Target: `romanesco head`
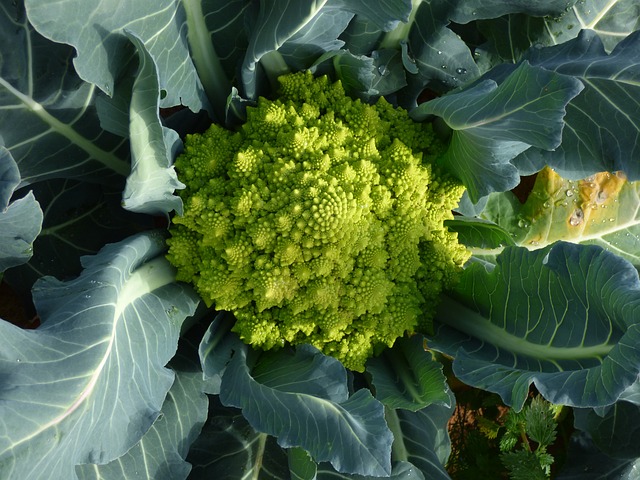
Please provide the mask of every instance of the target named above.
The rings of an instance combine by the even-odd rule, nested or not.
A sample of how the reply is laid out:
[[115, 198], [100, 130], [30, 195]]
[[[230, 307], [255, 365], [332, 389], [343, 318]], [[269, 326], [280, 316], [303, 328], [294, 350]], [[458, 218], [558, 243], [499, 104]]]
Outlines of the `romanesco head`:
[[290, 344], [310, 343], [341, 360], [349, 368], [360, 371], [377, 346], [392, 345], [397, 338], [419, 326], [428, 326], [440, 290], [452, 283], [469, 254], [443, 226], [464, 191], [459, 183], [432, 168], [430, 158], [442, 150], [428, 124], [413, 122], [404, 110], [394, 108], [382, 98], [374, 106], [347, 97], [341, 85], [305, 72], [280, 77], [281, 95], [277, 100], [259, 99], [257, 106], [248, 109], [246, 123], [235, 133], [213, 124], [206, 133], [187, 136], [184, 153], [176, 160], [176, 170], [187, 188], [181, 192], [185, 214], [173, 218], [168, 259], [177, 267], [179, 280], [191, 282], [208, 305], [233, 312], [237, 319], [234, 329], [245, 342], [264, 349]]

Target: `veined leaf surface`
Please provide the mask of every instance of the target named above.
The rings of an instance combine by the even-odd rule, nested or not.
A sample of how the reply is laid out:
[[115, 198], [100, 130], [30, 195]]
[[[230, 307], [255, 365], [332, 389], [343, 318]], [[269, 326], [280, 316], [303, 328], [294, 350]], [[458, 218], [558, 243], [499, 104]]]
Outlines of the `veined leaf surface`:
[[182, 201], [173, 191], [185, 187], [178, 179], [172, 163], [181, 145], [178, 135], [175, 131], [162, 126], [159, 115], [160, 90], [156, 65], [141, 39], [129, 32], [125, 32], [135, 46], [139, 59], [138, 71], [133, 84], [129, 109], [129, 137], [131, 144], [131, 173], [128, 177], [124, 191], [122, 204], [123, 208], [134, 212], [161, 215], [166, 215], [175, 210], [177, 214], [182, 214]]
[[185, 461], [192, 444], [198, 436], [208, 414], [208, 400], [203, 391], [202, 373], [197, 362], [197, 354], [194, 347], [181, 338], [179, 354], [171, 360], [169, 366], [176, 373], [176, 378], [162, 406], [162, 414], [154, 423], [138, 443], [124, 455], [105, 465], [82, 465], [75, 468], [79, 478], [83, 480], [116, 480], [140, 478], [159, 480], [177, 480], [187, 478], [192, 466]]
[[623, 172], [601, 172], [578, 181], [565, 180], [548, 167], [538, 173], [534, 186], [525, 203], [521, 204], [508, 193], [491, 195], [482, 216], [494, 222], [509, 233], [515, 242], [530, 249], [542, 248], [558, 240], [563, 240], [583, 244], [598, 245], [626, 259], [639, 269], [640, 265], [640, 182], [628, 182]]
[[564, 123], [565, 107], [583, 88], [582, 84], [576, 79], [531, 66], [525, 61], [498, 84], [492, 80], [484, 80], [466, 89], [424, 103], [411, 112], [414, 118], [421, 120], [433, 115], [440, 116], [453, 131], [449, 147], [441, 160], [442, 164], [461, 180], [467, 187], [470, 198], [474, 202], [494, 191], [506, 191], [516, 186], [519, 181], [518, 169], [509, 162], [532, 145], [545, 149], [554, 149], [560, 144]]
[[0, 5], [0, 144], [10, 152], [19, 167], [22, 186], [51, 178], [81, 178], [88, 181], [121, 185], [130, 168], [128, 160], [128, 141], [102, 130], [95, 108], [96, 87], [83, 82], [75, 73], [71, 64], [74, 49], [64, 45], [54, 44], [34, 31], [25, 16], [21, 2], [3, 1]]
[[564, 177], [576, 180], [601, 171], [624, 171], [631, 180], [640, 180], [640, 168], [635, 160], [640, 154], [640, 113], [638, 98], [640, 94], [640, 32], [636, 31], [617, 44], [611, 53], [607, 54], [601, 39], [592, 30], [582, 30], [576, 39], [553, 47], [541, 49], [533, 48], [524, 56], [531, 64], [581, 81], [586, 88], [566, 106], [565, 128], [562, 132], [562, 143], [554, 151], [528, 150], [514, 161], [526, 174], [536, 171], [547, 165], [553, 168]]
[[10, 204], [11, 197], [20, 181], [18, 168], [10, 153], [5, 148], [0, 146], [0, 275], [7, 269], [27, 262], [31, 257], [33, 243], [41, 230], [43, 215], [38, 203], [31, 192]]
[[400, 408], [409, 410], [414, 412], [432, 404], [450, 406], [451, 402], [449, 391], [442, 369], [442, 364], [436, 361], [424, 349], [424, 337], [417, 334], [409, 338], [399, 338], [395, 343], [393, 348], [387, 350], [379, 356], [371, 358], [367, 363], [366, 370], [371, 376], [377, 399], [384, 403], [386, 407], [396, 409]]
[[157, 417], [174, 378], [173, 373], [164, 367], [175, 353], [182, 321], [195, 310], [198, 300], [192, 290], [176, 283], [173, 269], [163, 257], [164, 241], [158, 232], [133, 237], [120, 243], [106, 246], [96, 256], [83, 258], [84, 271], [78, 278], [64, 283], [47, 276], [34, 286], [34, 301], [43, 325], [35, 330], [22, 330], [6, 322], [0, 322], [0, 375], [3, 380], [0, 391], [0, 476], [4, 478], [45, 479], [57, 478], [74, 479], [76, 465], [90, 463], [106, 463], [124, 454], [140, 439]]
[[477, 263], [464, 270], [460, 284], [455, 289], [455, 300], [445, 297], [437, 316], [439, 326], [429, 345], [433, 348], [454, 356], [453, 372], [464, 382], [499, 394], [508, 405], [521, 410], [532, 382], [544, 397], [552, 403], [581, 407], [598, 407], [613, 404], [637, 378], [640, 371], [640, 282], [636, 269], [626, 261], [596, 246], [584, 246], [561, 242], [533, 252], [518, 247], [507, 247], [497, 258], [497, 266], [490, 272]]
[[210, 401], [209, 416], [201, 434], [190, 450], [187, 459], [193, 466], [189, 479], [208, 480], [214, 478], [240, 478], [245, 479], [258, 478], [268, 480], [286, 480], [290, 479], [286, 452], [277, 445], [275, 437], [255, 431], [244, 417], [239, 409], [223, 406], [219, 400], [219, 396], [213, 396]]
[[[537, 48], [556, 45], [572, 40], [583, 30], [593, 30], [603, 42], [605, 49], [609, 52], [623, 39], [637, 29], [640, 16], [640, 4], [634, 0], [580, 0], [571, 6], [567, 5], [553, 11], [549, 10], [540, 16], [532, 16], [521, 10], [515, 13], [485, 20], [478, 23], [478, 27], [487, 42], [477, 48], [475, 52], [476, 58], [484, 71], [500, 63], [516, 63], [520, 61], [527, 50], [533, 46]], [[542, 2], [531, 3], [527, 2], [531, 5], [537, 5]], [[555, 2], [559, 6], [565, 2]]]
[[[74, 61], [75, 68], [81, 78], [99, 88], [109, 96], [114, 92], [114, 87], [122, 68], [134, 53], [124, 33], [125, 28], [137, 35], [142, 40], [159, 67], [160, 86], [167, 94], [161, 105], [168, 107], [183, 104], [195, 111], [208, 108], [208, 103], [189, 52], [189, 43], [187, 37], [187, 16], [181, 2], [174, 0], [162, 0], [141, 3], [129, 0], [115, 4], [98, 0], [64, 0], [54, 3], [44, 0], [25, 0], [29, 20], [41, 34], [57, 42], [73, 46], [78, 53]], [[200, 0], [193, 0], [198, 5]]]
[[294, 355], [285, 350], [263, 354], [252, 372], [247, 364], [248, 347], [241, 348], [236, 351], [222, 378], [220, 398], [224, 405], [242, 408], [243, 414], [255, 430], [277, 436], [279, 446], [286, 447], [303, 447], [318, 462], [328, 461], [340, 472], [379, 476], [388, 476], [391, 470], [391, 445], [393, 438], [384, 419], [383, 405], [373, 398], [368, 390], [362, 389], [349, 397], [346, 380], [346, 370], [337, 360], [323, 355], [316, 349], [308, 345], [298, 346]]

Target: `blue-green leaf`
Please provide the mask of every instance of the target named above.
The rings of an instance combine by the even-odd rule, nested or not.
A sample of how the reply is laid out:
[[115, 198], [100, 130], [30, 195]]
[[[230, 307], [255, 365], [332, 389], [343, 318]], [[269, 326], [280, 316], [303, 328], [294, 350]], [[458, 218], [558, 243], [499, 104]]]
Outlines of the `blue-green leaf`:
[[139, 68], [134, 80], [129, 109], [129, 137], [131, 148], [131, 172], [127, 179], [123, 195], [122, 206], [129, 211], [154, 215], [166, 215], [175, 210], [178, 215], [182, 214], [182, 201], [173, 191], [185, 187], [177, 178], [172, 162], [182, 145], [175, 131], [162, 126], [159, 115], [160, 92], [155, 63], [141, 40], [132, 33], [126, 31], [127, 36], [135, 46], [139, 57]]
[[292, 480], [316, 480], [317, 476], [317, 465], [306, 451], [301, 448], [293, 448], [288, 450], [288, 464]]
[[[241, 70], [241, 77], [245, 96], [250, 99], [254, 99], [258, 93], [257, 82], [257, 64], [266, 54], [276, 51], [290, 39], [294, 44], [302, 37], [310, 30], [317, 33], [317, 24], [321, 16], [327, 15], [329, 10], [337, 10], [339, 13], [332, 13], [333, 23], [345, 27], [355, 14], [361, 14], [384, 30], [390, 30], [401, 21], [407, 21], [411, 8], [411, 2], [407, 0], [376, 1], [352, 0], [325, 0], [310, 2], [306, 0], [278, 0], [262, 3], [256, 23], [253, 27], [246, 54]], [[316, 56], [330, 45], [331, 51], [335, 51], [339, 44], [331, 41], [326, 35], [322, 35], [314, 48]], [[332, 26], [331, 30], [336, 36], [340, 33]], [[285, 48], [284, 53], [292, 53]]]
[[283, 449], [278, 446], [274, 437], [255, 431], [243, 416], [239, 409], [222, 406], [217, 395], [210, 398], [209, 416], [200, 436], [192, 446], [187, 459], [193, 466], [189, 480], [209, 480], [213, 478], [257, 478], [267, 480], [290, 480], [287, 455]]
[[164, 367], [175, 353], [181, 325], [185, 317], [193, 313], [199, 300], [192, 290], [175, 282], [175, 273], [164, 257], [164, 239], [158, 232], [135, 236], [121, 243], [105, 246], [96, 256], [83, 258], [84, 272], [77, 278], [64, 283], [47, 276], [34, 286], [34, 301], [43, 325], [35, 330], [23, 330], [5, 322], [0, 322], [0, 376], [3, 380], [0, 392], [0, 477], [27, 479], [75, 478], [75, 465], [90, 463], [105, 463], [121, 456], [137, 443], [158, 416], [167, 393], [174, 379], [174, 374]]
[[606, 454], [617, 458], [640, 459], [640, 446], [636, 440], [640, 431], [640, 406], [624, 401], [620, 401], [608, 408], [604, 415], [600, 415], [591, 409], [574, 409], [574, 426], [578, 429], [588, 433], [596, 446]]
[[185, 461], [191, 445], [197, 438], [208, 414], [208, 400], [203, 392], [202, 371], [192, 357], [197, 357], [193, 348], [181, 341], [182, 350], [168, 365], [176, 373], [176, 378], [168, 393], [161, 410], [162, 414], [137, 444], [121, 457], [107, 464], [101, 465], [82, 465], [75, 468], [80, 479], [115, 480], [142, 478], [158, 480], [177, 480], [187, 478], [192, 467]]
[[98, 87], [109, 96], [114, 92], [115, 85], [123, 68], [134, 53], [124, 32], [125, 28], [141, 39], [158, 66], [160, 87], [168, 93], [162, 102], [162, 106], [186, 105], [194, 111], [208, 108], [208, 101], [205, 95], [189, 51], [188, 24], [186, 13], [181, 1], [173, 0], [162, 0], [141, 3], [129, 0], [115, 4], [98, 0], [64, 0], [54, 3], [44, 0], [25, 0], [29, 20], [40, 33], [53, 41], [73, 46], [78, 53], [74, 61], [75, 70], [82, 79]]
[[526, 57], [530, 63], [548, 70], [579, 79], [585, 86], [585, 90], [568, 104], [561, 144], [554, 151], [542, 151], [535, 149], [526, 152], [517, 162], [532, 163], [540, 170], [545, 164], [552, 167], [565, 178], [576, 180], [601, 171], [624, 171], [631, 181], [640, 179], [640, 168], [634, 160], [640, 153], [640, 117], [635, 99], [640, 93], [639, 81], [640, 77], [640, 32], [634, 32], [618, 44], [610, 54], [606, 54], [602, 41], [593, 31], [584, 30], [576, 39], [554, 47], [530, 50]]
[[518, 170], [509, 162], [532, 145], [545, 149], [555, 149], [560, 143], [564, 124], [563, 120], [566, 104], [582, 90], [582, 84], [576, 79], [532, 66], [525, 62], [517, 68], [499, 85], [494, 80], [484, 80], [465, 90], [447, 95], [422, 104], [413, 111], [414, 118], [423, 119], [430, 115], [440, 116], [453, 131], [449, 147], [441, 162], [467, 186], [470, 198], [474, 202], [493, 191], [506, 191], [516, 186], [519, 181]]
[[487, 41], [474, 50], [476, 60], [483, 71], [502, 63], [517, 63], [524, 57], [528, 49], [533, 46], [537, 49], [561, 44], [573, 40], [583, 30], [594, 30], [601, 39], [606, 51], [610, 52], [622, 40], [638, 28], [640, 15], [640, 5], [634, 0], [617, 0], [612, 2], [607, 0], [581, 0], [562, 11], [550, 12], [545, 16], [534, 17], [524, 13], [516, 13], [477, 22], [478, 28]]
[[[42, 210], [42, 228], [33, 242], [33, 254], [27, 263], [11, 269], [5, 273], [4, 278], [16, 292], [27, 298], [35, 281], [44, 276], [50, 275], [60, 278], [71, 278], [80, 274], [82, 269], [80, 260], [82, 256], [95, 254], [106, 244], [120, 241], [137, 231], [149, 230], [155, 227], [154, 218], [125, 211], [121, 207], [121, 191], [104, 186], [72, 180], [56, 179], [36, 183], [28, 187]], [[23, 228], [27, 223], [23, 217], [20, 224]]]
[[41, 230], [43, 214], [37, 201], [31, 192], [10, 204], [11, 197], [20, 181], [18, 168], [10, 153], [5, 148], [0, 146], [0, 275], [8, 268], [26, 263], [31, 258], [33, 250], [33, 243]]
[[567, 457], [562, 468], [555, 479], [560, 480], [637, 480], [640, 469], [640, 459], [616, 458], [607, 455], [599, 450], [587, 433], [578, 431], [572, 435], [567, 452]]
[[[22, 186], [50, 178], [81, 178], [86, 181], [121, 185], [125, 176], [129, 173], [128, 144], [125, 139], [102, 130], [95, 108], [97, 89], [79, 79], [72, 67], [73, 49], [65, 45], [54, 44], [34, 31], [25, 17], [21, 2], [4, 2], [0, 3], [0, 144], [10, 152], [19, 167]], [[70, 30], [68, 23], [65, 18], [64, 28]]]
[[[250, 99], [255, 99], [258, 93], [257, 86], [257, 66], [260, 59], [269, 53], [275, 51], [288, 40], [305, 29], [308, 24], [314, 25], [316, 15], [321, 15], [327, 0], [323, 0], [315, 2], [310, 2], [303, 0], [280, 0], [262, 4], [249, 43], [245, 58], [242, 65], [241, 76], [245, 96]], [[345, 13], [350, 19], [352, 14]]]
[[479, 75], [479, 71], [471, 51], [462, 39], [446, 26], [449, 22], [449, 18], [444, 17], [441, 9], [442, 5], [435, 2], [422, 2], [419, 6], [413, 23], [407, 39], [406, 63], [410, 66], [414, 63], [417, 68], [417, 76], [410, 76], [412, 88], [418, 93], [427, 87], [432, 90], [444, 92], [463, 85], [476, 79]]
[[521, 410], [532, 382], [544, 397], [552, 403], [583, 407], [598, 407], [613, 404], [637, 378], [640, 370], [640, 282], [636, 269], [625, 260], [596, 246], [583, 246], [560, 242], [541, 250], [531, 251], [516, 247], [507, 247], [497, 258], [497, 266], [489, 273], [480, 264], [473, 264], [465, 270], [452, 298], [445, 297], [438, 312], [436, 333], [429, 341], [430, 347], [454, 356], [453, 370], [459, 379], [470, 385], [498, 393], [508, 405]]
[[220, 400], [226, 405], [241, 408], [245, 417], [257, 431], [276, 436], [279, 445], [285, 448], [302, 446], [318, 462], [328, 461], [340, 472], [364, 475], [385, 476], [391, 472], [391, 445], [393, 437], [386, 424], [382, 404], [373, 398], [368, 390], [362, 388], [348, 398], [346, 371], [337, 360], [323, 355], [316, 349], [306, 344], [297, 348], [294, 355], [287, 350], [262, 355], [252, 372], [247, 362], [248, 347], [237, 349], [222, 378]]
[[15, 190], [20, 183], [20, 175], [18, 167], [15, 161], [6, 148], [0, 146], [0, 209], [3, 210], [8, 207], [12, 196]]
[[394, 434], [393, 457], [414, 465], [415, 469], [423, 473], [425, 478], [431, 480], [445, 480], [450, 478], [445, 467], [451, 452], [451, 444], [447, 426], [455, 407], [455, 398], [452, 392], [448, 391], [449, 400], [446, 405], [433, 404], [415, 412], [403, 409], [393, 410], [387, 409], [387, 420]]
[[223, 374], [234, 352], [242, 343], [238, 336], [230, 331], [235, 321], [231, 314], [223, 311], [218, 313], [206, 331], [199, 346], [199, 356], [202, 367], [205, 384], [205, 391], [210, 394], [219, 394]]
[[[28, 296], [35, 281], [44, 276], [50, 275], [60, 278], [70, 278], [78, 275], [81, 271], [80, 256], [96, 254], [105, 244], [120, 241], [129, 236], [132, 232], [154, 228], [153, 218], [125, 211], [121, 207], [121, 191], [104, 186], [72, 180], [56, 179], [36, 183], [28, 187], [35, 197], [42, 210], [42, 229], [33, 243], [33, 254], [27, 263], [7, 271], [4, 277], [17, 292]], [[29, 222], [24, 219], [36, 220], [35, 212], [32, 216], [21, 216], [19, 226], [24, 229]]]
[[515, 245], [512, 235], [506, 230], [494, 222], [473, 217], [459, 216], [455, 216], [453, 220], [449, 220], [445, 221], [445, 225], [448, 229], [457, 233], [459, 241], [469, 248], [486, 250], [502, 249], [502, 247]]
[[337, 51], [344, 45], [344, 41], [337, 39], [352, 19], [352, 15], [345, 15], [345, 11], [325, 8], [318, 13], [303, 29], [292, 36], [278, 50], [290, 68], [294, 70], [302, 70], [309, 67], [313, 61], [326, 52]]
[[424, 350], [424, 338], [420, 335], [414, 335], [409, 338], [401, 338], [397, 340], [393, 348], [385, 350], [382, 354], [369, 360], [366, 366], [366, 370], [372, 377], [372, 383], [375, 389], [375, 397], [383, 403], [386, 407], [407, 409], [415, 412], [431, 404], [450, 405], [449, 390], [442, 369], [442, 364], [434, 360], [430, 354]]
[[640, 17], [640, 4], [634, 0], [581, 0], [558, 15], [549, 15], [544, 20], [544, 37], [537, 39], [547, 45], [557, 45], [568, 41], [575, 37], [582, 30], [594, 30], [602, 40], [607, 51], [612, 51], [616, 44], [634, 31], [638, 30]]
[[9, 268], [24, 264], [32, 257], [34, 241], [41, 230], [42, 218], [42, 211], [33, 194], [29, 192], [26, 196], [11, 203], [4, 211], [0, 210], [0, 274]]
[[450, 19], [458, 23], [467, 23], [475, 20], [489, 18], [496, 18], [507, 14], [516, 13], [523, 13], [533, 16], [552, 16], [561, 14], [567, 11], [578, 0], [538, 0], [534, 2], [527, 0], [444, 0], [444, 3], [448, 5], [450, 9]]

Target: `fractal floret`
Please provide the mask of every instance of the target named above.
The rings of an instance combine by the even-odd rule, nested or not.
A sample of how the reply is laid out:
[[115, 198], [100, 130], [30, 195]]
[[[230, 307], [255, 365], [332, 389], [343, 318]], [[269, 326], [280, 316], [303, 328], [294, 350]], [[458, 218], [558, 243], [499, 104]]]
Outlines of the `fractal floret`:
[[264, 350], [289, 344], [309, 343], [342, 361], [347, 368], [362, 372], [366, 360], [381, 347], [392, 346], [399, 336], [429, 327], [441, 289], [452, 286], [469, 254], [457, 240], [443, 225], [464, 192], [461, 183], [434, 168], [433, 160], [443, 149], [427, 123], [413, 122], [405, 110], [394, 108], [382, 98], [374, 106], [348, 97], [340, 83], [331, 83], [327, 77], [315, 78], [307, 72], [280, 77], [280, 96], [275, 100], [260, 98], [255, 107], [248, 108], [246, 124], [234, 132], [213, 124], [205, 133], [188, 136], [183, 154], [176, 160], [176, 169], [186, 188], [181, 192], [185, 214], [173, 218], [168, 259], [176, 266], [179, 280], [191, 282], [207, 304], [233, 313], [237, 319], [233, 330], [247, 343]]

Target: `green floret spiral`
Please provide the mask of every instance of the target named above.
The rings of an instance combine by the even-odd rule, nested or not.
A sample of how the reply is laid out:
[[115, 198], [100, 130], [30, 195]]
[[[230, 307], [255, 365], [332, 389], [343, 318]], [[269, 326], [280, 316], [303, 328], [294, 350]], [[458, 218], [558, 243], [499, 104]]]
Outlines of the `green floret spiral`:
[[178, 280], [191, 282], [208, 305], [235, 313], [235, 330], [246, 343], [265, 349], [291, 344], [309, 343], [342, 361], [346, 367], [359, 371], [379, 347], [390, 346], [403, 334], [429, 328], [441, 290], [452, 286], [469, 254], [443, 225], [463, 193], [463, 185], [433, 167], [433, 161], [444, 149], [435, 138], [430, 124], [413, 122], [405, 110], [394, 108], [382, 98], [374, 106], [347, 97], [339, 81], [332, 84], [327, 77], [315, 78], [307, 72], [280, 77], [281, 90], [278, 100], [259, 99], [257, 106], [248, 108], [246, 124], [234, 132], [213, 124], [205, 133], [187, 136], [184, 153], [177, 158], [175, 166], [186, 187], [181, 193], [185, 208], [183, 215], [174, 217], [171, 225], [168, 258], [177, 268]]

